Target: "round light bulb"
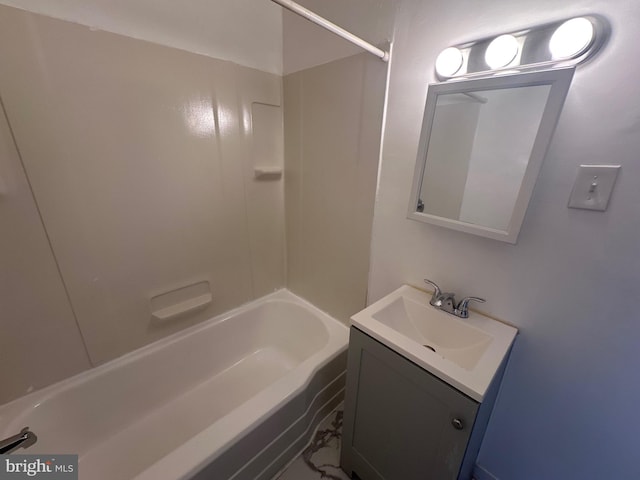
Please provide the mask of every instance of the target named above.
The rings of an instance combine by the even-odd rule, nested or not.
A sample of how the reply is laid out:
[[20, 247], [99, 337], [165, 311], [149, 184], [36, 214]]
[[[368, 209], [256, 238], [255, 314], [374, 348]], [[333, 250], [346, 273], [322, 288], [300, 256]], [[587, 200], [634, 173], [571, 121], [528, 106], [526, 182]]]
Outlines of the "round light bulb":
[[459, 71], [463, 63], [463, 56], [461, 51], [458, 48], [450, 47], [443, 50], [438, 56], [435, 63], [435, 69], [439, 76], [444, 77], [451, 77]]
[[501, 35], [493, 40], [489, 45], [485, 53], [485, 60], [488, 66], [492, 69], [496, 69], [504, 67], [510, 64], [515, 59], [519, 49], [519, 45], [517, 39], [511, 35]]
[[592, 22], [583, 17], [568, 20], [558, 27], [552, 36], [549, 43], [549, 48], [553, 60], [569, 59], [575, 57], [586, 50], [591, 44], [593, 40], [595, 31]]

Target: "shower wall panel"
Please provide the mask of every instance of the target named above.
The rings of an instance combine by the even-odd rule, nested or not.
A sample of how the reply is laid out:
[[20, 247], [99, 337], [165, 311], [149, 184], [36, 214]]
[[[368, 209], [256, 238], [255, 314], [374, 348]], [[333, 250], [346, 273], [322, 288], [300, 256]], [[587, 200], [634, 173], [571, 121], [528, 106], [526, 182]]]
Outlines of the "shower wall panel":
[[367, 289], [371, 232], [378, 166], [386, 74], [386, 64], [368, 53], [362, 53], [284, 76], [286, 199], [287, 267], [289, 288], [335, 317], [344, 321], [365, 306]]
[[90, 364], [53, 255], [26, 177], [4, 112], [0, 105], [0, 364], [0, 405], [14, 398], [89, 368]]
[[[0, 6], [0, 91], [29, 179], [93, 364], [99, 364], [285, 285], [283, 178], [264, 180], [253, 177], [257, 162], [272, 165], [282, 164], [282, 149], [262, 147], [264, 134], [280, 136], [273, 141], [282, 143], [281, 77], [230, 63]], [[192, 285], [205, 286], [208, 281], [212, 303], [165, 322], [152, 318], [151, 298]], [[269, 115], [252, 116], [254, 104], [273, 106]], [[178, 290], [188, 297], [190, 289]]]

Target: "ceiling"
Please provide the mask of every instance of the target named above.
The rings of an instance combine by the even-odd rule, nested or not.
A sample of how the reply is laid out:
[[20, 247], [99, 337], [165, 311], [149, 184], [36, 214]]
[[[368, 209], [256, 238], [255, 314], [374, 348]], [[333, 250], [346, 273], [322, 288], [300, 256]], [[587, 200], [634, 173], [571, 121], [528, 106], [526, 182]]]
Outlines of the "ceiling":
[[282, 75], [282, 9], [268, 0], [186, 0], [178, 2], [169, 0], [0, 0], [0, 3], [95, 28], [186, 50], [233, 62], [277, 74]]

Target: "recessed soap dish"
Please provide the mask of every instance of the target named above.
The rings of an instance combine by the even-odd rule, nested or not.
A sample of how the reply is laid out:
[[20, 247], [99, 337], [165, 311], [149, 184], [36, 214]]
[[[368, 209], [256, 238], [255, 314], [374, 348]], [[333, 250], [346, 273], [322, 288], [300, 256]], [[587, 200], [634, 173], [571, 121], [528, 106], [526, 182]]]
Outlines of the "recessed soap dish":
[[156, 321], [163, 322], [182, 317], [186, 315], [203, 309], [212, 303], [213, 300], [210, 285], [208, 281], [201, 281], [166, 292], [152, 297], [150, 301], [151, 316]]
[[254, 175], [255, 179], [264, 180], [273, 180], [281, 178], [283, 171], [282, 167], [254, 167]]

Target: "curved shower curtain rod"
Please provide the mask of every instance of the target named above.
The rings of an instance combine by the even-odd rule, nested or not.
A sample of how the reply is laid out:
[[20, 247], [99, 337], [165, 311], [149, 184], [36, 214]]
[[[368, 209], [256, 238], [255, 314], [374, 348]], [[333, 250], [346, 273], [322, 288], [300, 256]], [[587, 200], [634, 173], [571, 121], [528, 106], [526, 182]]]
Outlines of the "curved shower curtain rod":
[[386, 62], [389, 60], [389, 52], [380, 49], [344, 29], [296, 3], [291, 0], [270, 0], [314, 23], [326, 29], [348, 41], [371, 53]]

